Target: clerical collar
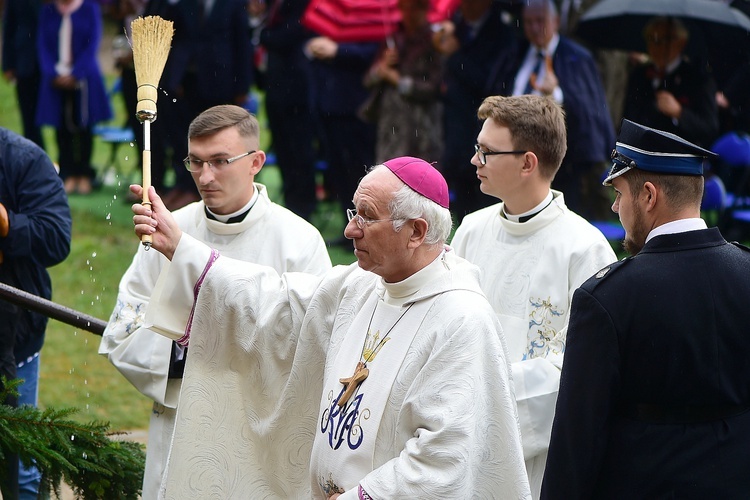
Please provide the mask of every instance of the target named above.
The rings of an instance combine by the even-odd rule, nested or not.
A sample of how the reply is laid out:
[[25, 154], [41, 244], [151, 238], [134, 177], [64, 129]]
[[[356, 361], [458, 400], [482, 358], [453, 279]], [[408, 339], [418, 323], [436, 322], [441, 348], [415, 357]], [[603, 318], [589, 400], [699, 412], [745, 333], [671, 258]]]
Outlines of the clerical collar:
[[507, 214], [503, 206], [503, 216], [507, 219], [513, 222], [522, 223], [526, 222], [530, 220], [539, 213], [547, 207], [551, 203], [553, 199], [553, 195], [550, 190], [547, 195], [542, 202], [530, 210], [524, 213], [516, 215]]
[[242, 222], [256, 202], [259, 196], [259, 190], [254, 188], [253, 195], [247, 204], [234, 213], [223, 215], [213, 213], [208, 207], [205, 207], [206, 216], [210, 219], [229, 224]]
[[394, 283], [388, 283], [382, 279], [380, 280], [385, 290], [383, 297], [384, 302], [390, 305], [401, 306], [406, 302], [429, 282], [435, 279], [436, 275], [447, 272], [447, 268], [443, 263], [446, 251], [442, 251], [436, 259], [425, 267], [402, 281]]
[[707, 229], [707, 224], [702, 218], [688, 218], [669, 222], [661, 225], [651, 230], [646, 239], [646, 243], [655, 237], [659, 235], [680, 233], [689, 231]]

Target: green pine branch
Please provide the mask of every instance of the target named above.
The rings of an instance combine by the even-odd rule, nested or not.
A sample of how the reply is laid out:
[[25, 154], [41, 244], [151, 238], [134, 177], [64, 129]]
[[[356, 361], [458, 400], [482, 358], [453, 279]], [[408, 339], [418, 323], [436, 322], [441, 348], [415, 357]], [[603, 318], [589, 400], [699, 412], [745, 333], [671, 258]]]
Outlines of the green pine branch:
[[[17, 455], [25, 465], [35, 462], [42, 475], [42, 487], [46, 491], [53, 491], [60, 498], [59, 484], [64, 481], [71, 487], [78, 498], [89, 499], [136, 499], [140, 494], [145, 464], [145, 453], [141, 444], [129, 441], [112, 440], [112, 437], [121, 433], [110, 431], [108, 422], [97, 422], [81, 423], [68, 418], [79, 410], [73, 408], [40, 410], [29, 406], [15, 408], [0, 404], [0, 463]], [[16, 380], [8, 382], [4, 380], [0, 384], [6, 387], [0, 393], [0, 401], [4, 401], [8, 394], [15, 393], [20, 382]]]

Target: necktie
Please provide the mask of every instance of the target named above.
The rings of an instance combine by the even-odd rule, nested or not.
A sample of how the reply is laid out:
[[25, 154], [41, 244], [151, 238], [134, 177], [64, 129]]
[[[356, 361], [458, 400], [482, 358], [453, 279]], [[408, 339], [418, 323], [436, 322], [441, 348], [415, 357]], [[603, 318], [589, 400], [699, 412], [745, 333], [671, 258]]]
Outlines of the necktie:
[[530, 76], [523, 94], [531, 94], [534, 89], [532, 85], [532, 78], [537, 78], [541, 70], [542, 70], [545, 59], [544, 53], [541, 51], [537, 51], [536, 63], [534, 68]]

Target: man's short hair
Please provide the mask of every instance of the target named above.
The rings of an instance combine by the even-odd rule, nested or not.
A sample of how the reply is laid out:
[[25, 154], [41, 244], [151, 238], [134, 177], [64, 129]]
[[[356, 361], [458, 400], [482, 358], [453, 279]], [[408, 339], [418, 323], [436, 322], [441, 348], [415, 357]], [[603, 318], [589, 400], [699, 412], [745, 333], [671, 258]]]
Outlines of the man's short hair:
[[229, 127], [236, 127], [241, 137], [251, 139], [255, 139], [259, 138], [259, 124], [256, 117], [243, 108], [235, 105], [218, 105], [205, 110], [194, 119], [189, 126], [188, 135], [189, 139], [215, 134]]
[[567, 136], [564, 110], [552, 98], [536, 95], [521, 95], [512, 97], [494, 96], [487, 97], [480, 106], [477, 114], [481, 120], [492, 119], [496, 124], [509, 128], [514, 150], [523, 150], [533, 152], [539, 160], [540, 173], [546, 178], [552, 180], [558, 170], [567, 151]]
[[679, 175], [661, 174], [636, 169], [632, 169], [622, 176], [628, 184], [631, 194], [635, 195], [640, 192], [646, 182], [650, 182], [661, 188], [666, 198], [667, 205], [676, 211], [688, 208], [700, 207], [702, 200], [704, 185], [704, 176]]

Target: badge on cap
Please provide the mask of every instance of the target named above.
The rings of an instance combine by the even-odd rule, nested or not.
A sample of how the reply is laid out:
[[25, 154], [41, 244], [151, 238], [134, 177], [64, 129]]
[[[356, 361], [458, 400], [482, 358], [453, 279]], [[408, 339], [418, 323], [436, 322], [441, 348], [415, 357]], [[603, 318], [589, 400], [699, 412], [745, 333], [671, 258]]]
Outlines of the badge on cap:
[[675, 175], [690, 175], [697, 176], [703, 174], [703, 165], [706, 160], [717, 157], [716, 154], [687, 141], [674, 134], [644, 126], [628, 120], [623, 119], [619, 137], [611, 156], [613, 163], [607, 176], [602, 183], [608, 187], [613, 179], [635, 168], [650, 172]]

